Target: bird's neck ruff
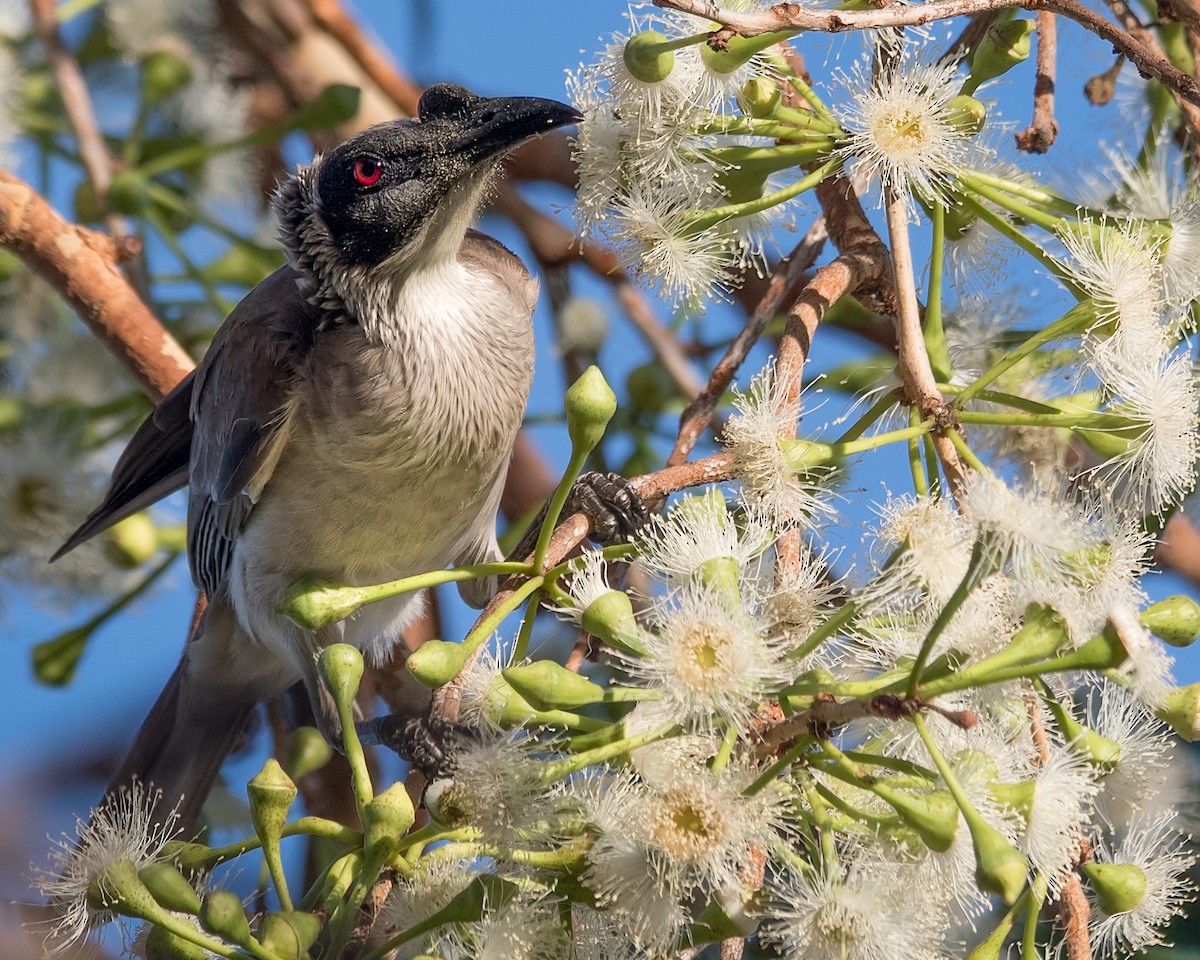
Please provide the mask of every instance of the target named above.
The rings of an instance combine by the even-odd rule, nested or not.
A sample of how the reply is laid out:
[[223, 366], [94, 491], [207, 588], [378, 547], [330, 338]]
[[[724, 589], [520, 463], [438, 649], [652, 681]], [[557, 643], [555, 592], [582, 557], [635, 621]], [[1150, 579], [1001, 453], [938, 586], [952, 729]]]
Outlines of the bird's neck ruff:
[[479, 169], [476, 175], [452, 189], [422, 226], [420, 234], [386, 260], [378, 265], [354, 265], [346, 264], [321, 215], [317, 181], [320, 158], [301, 168], [278, 187], [272, 203], [279, 221], [279, 238], [291, 263], [302, 276], [308, 302], [325, 313], [329, 323], [359, 323], [367, 337], [376, 342], [394, 342], [399, 336], [392, 309], [402, 286], [414, 274], [423, 271], [437, 271], [453, 263], [480, 199], [490, 187], [495, 164]]

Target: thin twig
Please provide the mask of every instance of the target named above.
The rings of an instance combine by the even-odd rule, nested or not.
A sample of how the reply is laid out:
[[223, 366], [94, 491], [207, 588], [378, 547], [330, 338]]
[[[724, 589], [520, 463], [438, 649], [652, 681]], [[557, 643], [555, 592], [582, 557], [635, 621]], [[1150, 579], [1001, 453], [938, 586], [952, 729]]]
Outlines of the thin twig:
[[[924, 340], [915, 283], [914, 266], [908, 232], [909, 207], [907, 198], [889, 189], [885, 209], [890, 238], [897, 303], [896, 322], [899, 370], [911, 402], [916, 405], [923, 418], [945, 419], [948, 407], [937, 386]], [[952, 491], [957, 493], [969, 474], [969, 468], [963, 464], [952, 442], [943, 433], [934, 436], [933, 443]]]
[[93, 109], [89, 92], [78, 64], [63, 40], [58, 24], [55, 0], [31, 0], [31, 9], [34, 25], [46, 51], [47, 57], [55, 76], [62, 102], [77, 139], [80, 157], [100, 210], [104, 212], [106, 225], [115, 237], [130, 233], [123, 217], [108, 212], [107, 194], [112, 181], [112, 161]]
[[1056, 18], [1051, 12], [1039, 11], [1036, 16], [1037, 28], [1037, 51], [1033, 117], [1031, 125], [1016, 135], [1016, 144], [1022, 151], [1045, 154], [1054, 143], [1059, 129], [1054, 114], [1056, 63]]
[[717, 404], [748, 354], [761, 335], [766, 326], [788, 300], [822, 249], [828, 234], [823, 217], [815, 221], [799, 244], [775, 266], [766, 291], [747, 322], [714, 368], [707, 383], [683, 412], [675, 445], [666, 465], [672, 466], [684, 463], [703, 432], [711, 422]]
[[1077, 0], [950, 0], [914, 5], [891, 5], [883, 9], [851, 10], [807, 7], [792, 3], [780, 3], [761, 11], [747, 12], [734, 11], [704, 0], [654, 0], [655, 5], [672, 8], [721, 23], [727, 28], [714, 34], [714, 42], [719, 43], [734, 33], [746, 36], [785, 30], [828, 32], [840, 32], [920, 25], [951, 18], [1006, 8], [1045, 10], [1068, 17], [1113, 45], [1115, 50], [1134, 62], [1142, 74], [1153, 78], [1191, 103], [1200, 105], [1200, 80], [1175, 68], [1163, 53], [1090, 10]]

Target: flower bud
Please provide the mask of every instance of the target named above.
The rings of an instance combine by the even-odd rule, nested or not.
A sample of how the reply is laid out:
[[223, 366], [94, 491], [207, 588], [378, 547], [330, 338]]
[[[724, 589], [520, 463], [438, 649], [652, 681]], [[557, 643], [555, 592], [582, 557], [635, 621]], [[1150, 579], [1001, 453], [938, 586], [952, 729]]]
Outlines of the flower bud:
[[637, 410], [653, 413], [661, 412], [669, 400], [677, 395], [677, 389], [667, 372], [660, 363], [648, 362], [632, 369], [626, 379], [626, 390], [632, 403]]
[[166, 862], [157, 862], [141, 869], [138, 875], [142, 882], [161, 906], [172, 912], [195, 914], [199, 911], [201, 903], [200, 898], [193, 887], [174, 864]]
[[247, 784], [252, 821], [260, 838], [271, 836], [278, 838], [286, 822], [288, 811], [297, 794], [297, 789], [293, 781], [274, 758], [269, 758], [258, 773]]
[[744, 114], [751, 117], [763, 119], [772, 116], [783, 100], [777, 83], [765, 76], [756, 76], [747, 80], [742, 86], [737, 95], [739, 105]]
[[1155, 716], [1173, 729], [1175, 733], [1188, 742], [1200, 741], [1200, 683], [1194, 683], [1184, 687], [1173, 689], [1160, 697], [1161, 703], [1154, 710]]
[[150, 204], [149, 185], [144, 177], [134, 170], [122, 170], [115, 174], [108, 188], [107, 199], [109, 208], [118, 213], [134, 216], [143, 213]]
[[244, 946], [251, 941], [250, 929], [241, 900], [237, 895], [229, 891], [212, 891], [204, 897], [199, 913], [200, 925], [207, 931], [221, 937], [238, 946]]
[[371, 859], [378, 863], [385, 863], [394, 855], [415, 819], [413, 804], [403, 782], [398, 782], [366, 804], [363, 810], [364, 832], [364, 848]]
[[461, 672], [467, 656], [459, 644], [438, 640], [429, 640], [424, 643], [407, 658], [406, 667], [418, 682], [429, 688], [436, 688], [446, 685]]
[[315, 942], [322, 929], [321, 921], [313, 914], [300, 911], [280, 911], [266, 914], [259, 923], [257, 937], [260, 944], [281, 960], [306, 960], [309, 949]]
[[136, 568], [151, 559], [159, 549], [158, 538], [154, 525], [145, 512], [139, 512], [123, 519], [113, 526], [108, 533], [107, 553], [119, 565], [126, 568]]
[[953, 845], [959, 822], [959, 810], [949, 792], [939, 790], [919, 795], [891, 788], [879, 782], [872, 787], [873, 791], [892, 807], [906, 824], [913, 829], [928, 847], [937, 852], [945, 852]]
[[362, 606], [365, 599], [362, 588], [309, 581], [301, 581], [288, 590], [279, 611], [306, 630], [315, 630], [346, 618]]
[[588, 452], [596, 447], [603, 435], [606, 427], [616, 410], [616, 398], [598, 367], [591, 365], [567, 391], [564, 398], [567, 425], [573, 448], [577, 452]]
[[1173, 595], [1155, 603], [1140, 613], [1140, 622], [1163, 642], [1178, 648], [1188, 647], [1200, 637], [1200, 605], [1192, 598], [1180, 595]]
[[675, 60], [674, 50], [664, 48], [668, 40], [662, 33], [652, 30], [647, 30], [634, 35], [626, 42], [623, 52], [624, 66], [635, 79], [648, 84], [658, 83], [666, 80], [672, 71]]
[[609, 645], [628, 652], [643, 654], [644, 650], [639, 640], [636, 619], [630, 598], [623, 591], [611, 590], [602, 594], [590, 603], [583, 611], [580, 618], [580, 625], [587, 632]]
[[1080, 865], [1079, 869], [1088, 879], [1097, 895], [1101, 911], [1110, 916], [1134, 910], [1144, 899], [1147, 888], [1146, 872], [1134, 864], [1118, 864], [1093, 862]]
[[141, 86], [143, 99], [149, 104], [156, 104], [168, 98], [191, 82], [192, 74], [191, 68], [185, 60], [177, 55], [165, 50], [154, 50], [147, 54], [142, 62]]
[[147, 960], [208, 960], [212, 955], [199, 946], [161, 927], [150, 924], [144, 942], [144, 955]]
[[1014, 904], [1024, 888], [1029, 870], [1029, 864], [1026, 858], [1012, 846], [998, 830], [977, 815], [968, 818], [976, 859], [975, 879], [980, 889], [985, 892], [995, 894], [1008, 906]]
[[1029, 57], [1031, 48], [1030, 38], [1035, 26], [1035, 22], [1026, 18], [998, 21], [988, 28], [982, 40], [973, 52], [970, 61], [970, 76], [963, 89], [973, 93], [980, 84], [1003, 74]]
[[333, 749], [323, 735], [315, 727], [303, 726], [296, 729], [289, 738], [284, 768], [293, 781], [301, 778], [324, 767], [333, 757]]
[[361, 652], [349, 644], [340, 643], [328, 646], [321, 653], [318, 660], [319, 669], [327, 687], [339, 708], [350, 712], [363, 675], [364, 665]]
[[589, 704], [600, 702], [604, 699], [604, 688], [550, 660], [541, 660], [533, 663], [505, 669], [502, 673], [505, 680], [527, 701], [539, 710], [564, 709], [570, 710]]

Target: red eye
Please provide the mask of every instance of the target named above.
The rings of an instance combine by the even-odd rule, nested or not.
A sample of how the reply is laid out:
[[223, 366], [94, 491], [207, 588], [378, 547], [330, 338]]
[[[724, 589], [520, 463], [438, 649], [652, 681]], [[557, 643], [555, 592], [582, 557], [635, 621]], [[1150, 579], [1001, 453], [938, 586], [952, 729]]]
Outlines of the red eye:
[[353, 167], [353, 175], [358, 184], [365, 186], [372, 186], [378, 182], [382, 174], [382, 166], [374, 159], [364, 157], [356, 160]]

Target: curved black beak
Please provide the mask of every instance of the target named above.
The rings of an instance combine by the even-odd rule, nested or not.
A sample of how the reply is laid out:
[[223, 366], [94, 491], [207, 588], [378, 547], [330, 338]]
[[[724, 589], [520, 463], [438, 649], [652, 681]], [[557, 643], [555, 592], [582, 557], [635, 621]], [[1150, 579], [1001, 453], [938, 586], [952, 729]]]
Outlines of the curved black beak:
[[457, 148], [474, 162], [479, 162], [515, 146], [524, 140], [546, 133], [553, 129], [579, 122], [583, 116], [572, 107], [554, 100], [530, 97], [482, 98], [473, 105]]

